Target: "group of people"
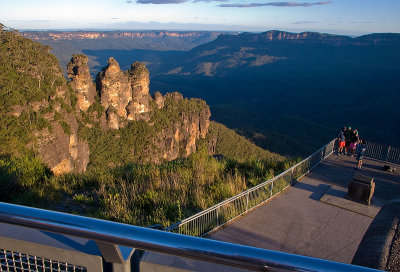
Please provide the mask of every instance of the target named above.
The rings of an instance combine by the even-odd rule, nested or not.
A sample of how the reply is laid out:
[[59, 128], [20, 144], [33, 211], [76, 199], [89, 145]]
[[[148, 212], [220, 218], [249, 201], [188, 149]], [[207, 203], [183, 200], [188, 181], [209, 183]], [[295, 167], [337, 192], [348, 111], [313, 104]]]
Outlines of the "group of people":
[[362, 165], [362, 160], [366, 150], [366, 140], [360, 140], [359, 135], [357, 129], [353, 129], [349, 126], [350, 127], [345, 127], [339, 132], [338, 136], [338, 149], [337, 153], [340, 157], [340, 155], [347, 155], [353, 157], [355, 154], [358, 164], [357, 169], [361, 171]]

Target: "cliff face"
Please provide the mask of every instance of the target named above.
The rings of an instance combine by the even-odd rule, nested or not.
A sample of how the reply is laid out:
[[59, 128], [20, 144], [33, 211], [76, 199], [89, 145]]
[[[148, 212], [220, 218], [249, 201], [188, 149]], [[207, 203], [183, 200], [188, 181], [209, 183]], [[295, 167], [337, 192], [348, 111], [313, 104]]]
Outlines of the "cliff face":
[[[197, 150], [197, 141], [202, 138], [205, 138], [208, 131], [209, 123], [209, 119], [211, 115], [209, 108], [205, 106], [191, 112], [180, 112], [178, 119], [172, 122], [171, 126], [164, 128], [159, 134], [156, 144], [161, 153], [162, 158], [168, 160], [173, 160], [181, 156], [186, 157]], [[189, 102], [187, 99], [185, 100], [180, 93], [175, 92], [173, 93], [169, 93], [164, 96], [164, 101], [167, 106], [166, 111], [176, 111], [180, 104]], [[190, 99], [192, 103], [204, 102], [197, 99]]]
[[56, 32], [51, 31], [45, 32], [26, 31], [21, 34], [25, 37], [34, 40], [50, 40], [54, 41], [65, 40], [83, 40], [90, 39], [88, 40], [109, 39], [119, 39], [123, 38], [130, 39], [155, 38], [164, 38], [168, 37], [181, 38], [189, 38], [187, 37], [196, 38], [207, 37], [213, 34], [216, 36], [222, 32], [216, 32], [212, 33], [208, 32], [190, 31], [180, 31], [176, 32], [170, 31], [127, 31], [123, 32], [117, 31], [108, 31], [104, 32], [90, 31]]
[[43, 161], [52, 171], [56, 175], [71, 172], [84, 172], [89, 162], [89, 147], [87, 142], [79, 140], [78, 135], [78, 125], [75, 116], [72, 114], [68, 114], [65, 119], [67, 120], [66, 124], [70, 126], [70, 131], [67, 133], [61, 124], [57, 122], [53, 124], [51, 132], [47, 131], [38, 134], [38, 147], [39, 155]]
[[[52, 171], [56, 175], [71, 172], [84, 172], [89, 162], [89, 146], [87, 142], [79, 139], [78, 134], [79, 127], [77, 119], [72, 111], [71, 104], [66, 85], [58, 87], [55, 95], [50, 97], [50, 102], [45, 100], [40, 103], [34, 103], [31, 109], [38, 113], [44, 110], [47, 112], [43, 116], [50, 125], [48, 128], [34, 132], [36, 139], [36, 147], [39, 156], [43, 161]], [[54, 111], [47, 110], [50, 106], [54, 107]]]
[[[44, 163], [56, 174], [73, 171], [85, 171], [89, 158], [88, 144], [78, 138], [78, 123], [71, 106], [70, 93], [68, 89], [57, 60], [50, 52], [50, 48], [24, 38], [15, 32], [0, 29], [0, 68], [0, 94], [2, 98], [0, 104], [0, 115], [2, 121], [0, 127], [0, 155], [13, 156], [19, 156], [23, 154], [33, 154], [41, 158]], [[86, 108], [86, 103], [92, 103], [94, 98], [90, 96], [90, 88], [84, 86], [88, 83], [83, 80], [85, 71], [75, 69], [71, 65], [70, 70], [77, 90], [78, 99], [82, 108]]]

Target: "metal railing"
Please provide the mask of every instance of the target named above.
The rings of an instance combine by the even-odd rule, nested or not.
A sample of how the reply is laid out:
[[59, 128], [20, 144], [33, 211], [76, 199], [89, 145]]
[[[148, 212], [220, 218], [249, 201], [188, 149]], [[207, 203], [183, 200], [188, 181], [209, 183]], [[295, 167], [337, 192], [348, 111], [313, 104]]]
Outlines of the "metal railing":
[[400, 164], [400, 148], [398, 148], [390, 146], [367, 141], [367, 146], [365, 156], [387, 162], [391, 163]]
[[[10, 204], [0, 202], [0, 222], [32, 228], [39, 230], [89, 239], [105, 244], [114, 245], [119, 245], [177, 256], [190, 258], [258, 271], [351, 271], [356, 272], [379, 271], [373, 269], [303, 256], [239, 245], [218, 241], [189, 236], [114, 222], [80, 216]], [[10, 271], [24, 271], [11, 267]], [[7, 259], [10, 253], [6, 251]], [[36, 271], [30, 269], [25, 271]]]
[[290, 186], [314, 168], [324, 159], [332, 154], [335, 146], [335, 140], [333, 140], [318, 150], [310, 156], [277, 176], [230, 198], [207, 209], [166, 228], [167, 231], [188, 235], [197, 236], [203, 236], [260, 205], [278, 194]]

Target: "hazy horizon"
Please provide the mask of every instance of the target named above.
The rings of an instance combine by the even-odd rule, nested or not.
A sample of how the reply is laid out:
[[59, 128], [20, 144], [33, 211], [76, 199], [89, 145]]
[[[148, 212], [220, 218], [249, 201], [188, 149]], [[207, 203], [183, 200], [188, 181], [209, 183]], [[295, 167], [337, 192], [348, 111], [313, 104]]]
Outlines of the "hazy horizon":
[[35, 32], [108, 32], [117, 31], [124, 32], [134, 32], [157, 31], [180, 32], [212, 32], [239, 33], [254, 33], [256, 34], [271, 31], [279, 31], [292, 33], [313, 32], [332, 35], [340, 35], [352, 37], [358, 37], [371, 34], [400, 34], [396, 32], [373, 32], [365, 33], [351, 34], [332, 32], [327, 32], [314, 30], [303, 31], [275, 29], [271, 29], [255, 31], [237, 30], [212, 30], [190, 29], [164, 29], [160, 28], [146, 29], [111, 29], [93, 28], [67, 29], [69, 28], [61, 29], [47, 28], [49, 29], [16, 29], [17, 31], [24, 32], [30, 32], [28, 31]]
[[400, 1], [394, 0], [343, 0], [321, 1], [294, 0], [289, 2], [282, 1], [244, 0], [98, 0], [71, 0], [67, 2], [61, 2], [49, 0], [38, 0], [34, 1], [22, 0], [7, 1], [0, 0], [2, 7], [0, 11], [0, 22], [9, 27], [20, 30], [127, 30], [131, 31], [146, 30], [191, 31], [224, 31], [247, 32], [262, 32], [273, 29], [298, 33], [307, 31], [356, 36], [372, 33], [400, 33], [400, 18], [398, 14], [400, 7]]

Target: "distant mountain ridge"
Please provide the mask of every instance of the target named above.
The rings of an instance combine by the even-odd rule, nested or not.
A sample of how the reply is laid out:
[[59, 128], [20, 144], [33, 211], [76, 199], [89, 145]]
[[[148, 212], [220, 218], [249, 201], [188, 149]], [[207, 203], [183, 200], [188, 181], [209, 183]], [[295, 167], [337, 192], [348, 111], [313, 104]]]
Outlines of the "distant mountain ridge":
[[[111, 49], [143, 49], [166, 50], [188, 50], [198, 45], [212, 41], [219, 35], [227, 32], [190, 31], [155, 31], [149, 30], [151, 31], [26, 31], [20, 32], [23, 37], [47, 44], [47, 43], [73, 41], [99, 41], [106, 42], [106, 47], [101, 47], [103, 45], [85, 44], [85, 46], [91, 45], [93, 47], [110, 49], [110, 45], [115, 46]], [[95, 49], [93, 48], [80, 48], [83, 49]]]
[[34, 40], [51, 40], [55, 41], [60, 40], [71, 40], [94, 39], [105, 39], [107, 38], [118, 39], [131, 38], [129, 39], [146, 38], [156, 38], [173, 37], [177, 38], [188, 37], [201, 37], [205, 38], [218, 36], [220, 32], [194, 31], [25, 31], [20, 33], [25, 37]]
[[[371, 34], [353, 38], [348, 36], [327, 34], [312, 32], [295, 33], [273, 30], [257, 34], [253, 33], [245, 33], [237, 35], [221, 35], [213, 41], [199, 46], [182, 55], [165, 68], [167, 74], [180, 74], [184, 75], [195, 74], [200, 74], [210, 76], [223, 76], [230, 70], [242, 67], [256, 67], [268, 65], [278, 62], [287, 62], [295, 59], [299, 62], [304, 62], [304, 57], [308, 59], [322, 57], [332, 59], [326, 52], [342, 50], [342, 53], [349, 54], [348, 50], [356, 50], [355, 47], [359, 47], [364, 50], [370, 47], [383, 46], [396, 47], [400, 45], [400, 34], [389, 33], [387, 34]], [[303, 56], [299, 55], [300, 51], [304, 53]], [[357, 55], [361, 52], [353, 52]]]
[[151, 65], [157, 66], [160, 61], [168, 58], [177, 51], [187, 51], [202, 44], [212, 41], [220, 35], [229, 32], [188, 31], [23, 31], [19, 33], [24, 37], [52, 47], [52, 53], [56, 55], [59, 60], [62, 68], [66, 67], [70, 59], [73, 54], [84, 54], [89, 56], [89, 65], [92, 76], [96, 75], [106, 63], [109, 56], [117, 58], [122, 68], [129, 69], [131, 60], [134, 59], [146, 63], [151, 69]]
[[353, 38], [349, 36], [343, 35], [330, 34], [315, 32], [307, 32], [295, 33], [276, 30], [272, 30], [261, 33], [243, 33], [236, 36], [228, 35], [220, 35], [214, 42], [224, 42], [237, 41], [239, 40], [247, 42], [256, 42], [279, 41], [309, 42], [320, 42], [335, 45], [346, 45], [344, 44], [363, 45], [395, 43], [400, 42], [400, 34], [394, 33], [376, 33], [364, 35]]

